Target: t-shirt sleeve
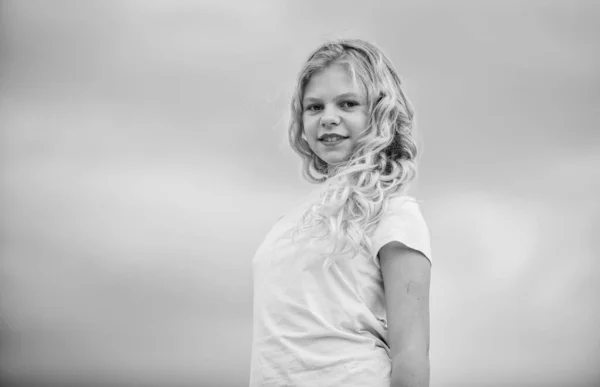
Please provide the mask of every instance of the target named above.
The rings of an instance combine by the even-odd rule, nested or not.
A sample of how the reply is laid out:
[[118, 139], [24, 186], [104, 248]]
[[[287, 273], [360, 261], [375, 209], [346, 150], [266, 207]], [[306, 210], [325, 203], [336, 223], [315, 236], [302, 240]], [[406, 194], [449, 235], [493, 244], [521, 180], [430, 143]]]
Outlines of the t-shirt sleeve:
[[402, 243], [410, 248], [420, 252], [431, 262], [431, 251], [429, 230], [420, 210], [419, 203], [401, 198], [390, 198], [387, 209], [371, 237], [372, 247], [371, 256], [379, 267], [378, 253], [383, 246], [392, 241], [397, 241]]

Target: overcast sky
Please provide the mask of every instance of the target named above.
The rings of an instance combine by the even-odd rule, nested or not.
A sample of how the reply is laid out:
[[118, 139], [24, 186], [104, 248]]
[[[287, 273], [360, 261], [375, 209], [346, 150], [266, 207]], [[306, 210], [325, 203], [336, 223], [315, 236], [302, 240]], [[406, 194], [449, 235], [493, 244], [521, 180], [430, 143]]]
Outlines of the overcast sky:
[[177, 377], [198, 385], [243, 386], [248, 380], [252, 326], [252, 256], [277, 217], [314, 187], [301, 179], [300, 160], [286, 144], [287, 108], [297, 73], [310, 52], [329, 38], [358, 37], [379, 45], [395, 64], [414, 107], [421, 155], [419, 177], [413, 189], [432, 234], [431, 347], [432, 387], [476, 386], [592, 386], [600, 380], [597, 361], [600, 356], [599, 258], [600, 244], [600, 51], [598, 47], [600, 5], [593, 1], [291, 1], [58, 1], [6, 0], [1, 3], [0, 62], [1, 257], [0, 308], [2, 323], [2, 368], [18, 378], [34, 375], [120, 381], [134, 378], [148, 384]]

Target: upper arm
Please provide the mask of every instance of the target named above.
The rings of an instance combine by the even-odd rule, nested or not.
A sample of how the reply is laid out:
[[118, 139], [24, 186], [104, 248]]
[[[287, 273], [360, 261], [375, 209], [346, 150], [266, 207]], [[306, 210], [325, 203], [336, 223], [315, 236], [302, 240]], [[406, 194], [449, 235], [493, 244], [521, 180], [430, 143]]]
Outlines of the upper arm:
[[388, 343], [390, 345], [392, 361], [398, 354], [409, 354], [428, 357], [430, 337], [429, 306], [429, 299], [431, 268], [430, 261], [420, 252], [412, 249], [397, 241], [392, 241], [383, 246], [379, 252], [379, 257], [384, 284], [388, 332]]

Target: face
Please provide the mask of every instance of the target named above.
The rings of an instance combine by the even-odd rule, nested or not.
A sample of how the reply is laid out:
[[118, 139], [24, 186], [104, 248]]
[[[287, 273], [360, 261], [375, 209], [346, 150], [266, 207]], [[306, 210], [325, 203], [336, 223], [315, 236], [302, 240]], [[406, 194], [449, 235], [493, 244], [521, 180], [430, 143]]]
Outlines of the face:
[[[347, 70], [339, 64], [334, 64], [313, 75], [305, 87], [303, 102], [303, 118], [305, 138], [314, 153], [329, 165], [334, 165], [348, 160], [353, 154], [359, 134], [366, 129], [368, 121], [368, 113], [366, 97], [361, 87], [354, 83]], [[340, 135], [344, 139], [331, 143], [321, 140], [322, 135], [335, 134]]]

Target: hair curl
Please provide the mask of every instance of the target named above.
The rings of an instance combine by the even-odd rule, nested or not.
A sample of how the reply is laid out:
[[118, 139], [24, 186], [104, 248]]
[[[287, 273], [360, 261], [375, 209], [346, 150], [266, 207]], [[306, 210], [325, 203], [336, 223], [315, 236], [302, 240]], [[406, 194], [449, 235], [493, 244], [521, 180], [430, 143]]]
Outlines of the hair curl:
[[[325, 254], [324, 271], [328, 270], [337, 258], [349, 252], [353, 258], [361, 249], [369, 255], [372, 245], [371, 236], [387, 207], [391, 196], [401, 196], [409, 200], [415, 200], [404, 195], [410, 182], [416, 177], [416, 163], [417, 149], [412, 133], [414, 110], [401, 88], [401, 81], [388, 58], [374, 45], [359, 39], [343, 39], [325, 43], [310, 55], [300, 73], [291, 104], [291, 120], [288, 132], [288, 140], [293, 150], [303, 159], [302, 176], [313, 184], [328, 182], [327, 189], [321, 194], [320, 203], [311, 205], [302, 216], [301, 224], [294, 232], [294, 240], [298, 232], [323, 227], [327, 231], [321, 238], [329, 238], [333, 246], [331, 253]], [[314, 153], [303, 136], [303, 108], [302, 104], [305, 88], [311, 77], [332, 64], [340, 64], [346, 68], [354, 81], [362, 87], [366, 95], [369, 117], [367, 126], [357, 140], [357, 147], [348, 161], [335, 165], [329, 165]]]

